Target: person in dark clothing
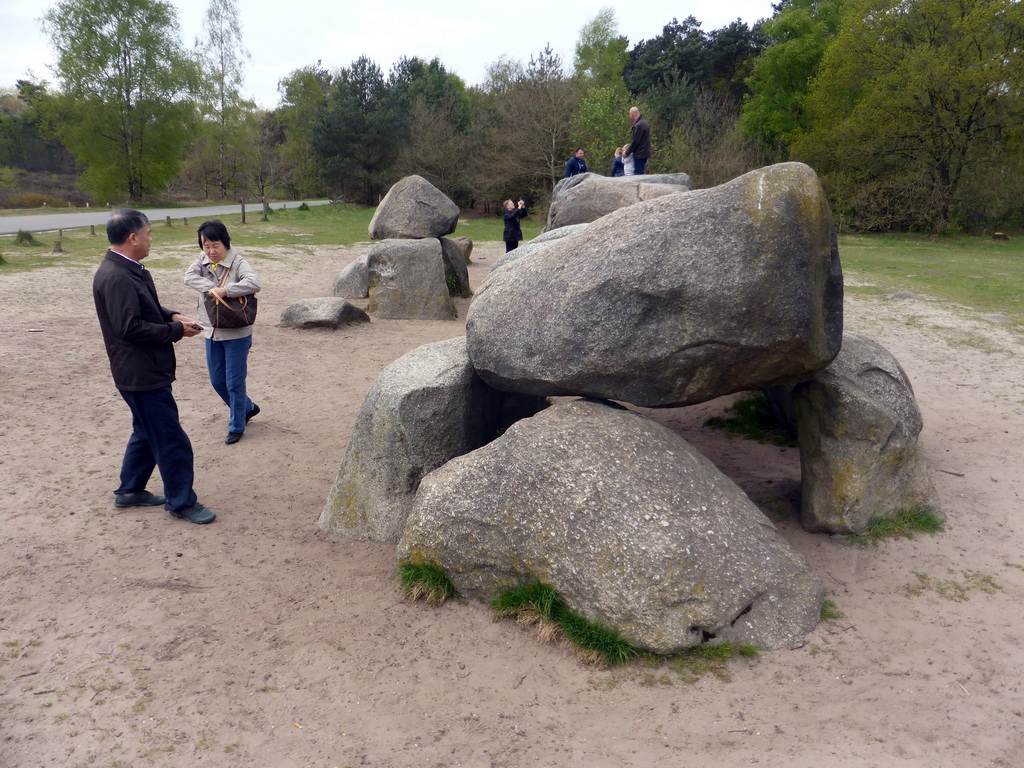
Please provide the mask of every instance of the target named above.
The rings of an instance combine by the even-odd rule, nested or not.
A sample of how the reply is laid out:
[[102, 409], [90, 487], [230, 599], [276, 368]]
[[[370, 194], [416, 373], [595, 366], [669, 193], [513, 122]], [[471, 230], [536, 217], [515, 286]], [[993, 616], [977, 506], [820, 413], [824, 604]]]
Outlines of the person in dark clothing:
[[644, 175], [646, 163], [650, 155], [650, 131], [648, 123], [636, 107], [632, 107], [629, 113], [631, 121], [633, 122], [631, 140], [626, 153], [632, 155], [634, 163], [635, 175]]
[[580, 174], [589, 172], [584, 157], [584, 150], [578, 147], [573, 156], [569, 158], [565, 167], [564, 178], [568, 178]]
[[528, 214], [524, 201], [521, 198], [516, 205], [511, 199], [505, 201], [503, 214], [504, 218], [504, 231], [503, 236], [506, 246], [506, 253], [517, 248], [519, 243], [523, 238], [520, 224], [520, 220]]
[[612, 163], [610, 176], [615, 177], [624, 176], [625, 174], [622, 148], [618, 147], [615, 150], [614, 157]]
[[[131, 411], [133, 431], [123, 457], [118, 490], [114, 490], [116, 508], [163, 505], [173, 516], [199, 524], [211, 523], [217, 515], [199, 503], [193, 488], [194, 462], [191, 443], [181, 426], [171, 386], [175, 378], [176, 363], [173, 343], [184, 337], [198, 336], [204, 329], [191, 318], [161, 307], [152, 277], [140, 262], [149, 254], [152, 242], [150, 223], [145, 215], [135, 210], [115, 210], [106, 225], [110, 247], [93, 279], [93, 295], [100, 327], [110, 363], [114, 384]], [[155, 467], [159, 467], [164, 486], [164, 496], [158, 496], [145, 489]]]

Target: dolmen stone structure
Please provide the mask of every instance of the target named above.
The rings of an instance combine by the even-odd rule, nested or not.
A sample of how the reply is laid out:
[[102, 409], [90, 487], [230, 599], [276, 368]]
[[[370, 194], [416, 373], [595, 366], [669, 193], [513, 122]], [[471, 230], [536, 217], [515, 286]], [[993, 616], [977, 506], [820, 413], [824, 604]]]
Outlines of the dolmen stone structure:
[[451, 296], [469, 296], [468, 255], [473, 244], [464, 237], [457, 242], [445, 236], [455, 231], [460, 210], [450, 199], [422, 177], [414, 175], [402, 179], [391, 188], [378, 207], [369, 226], [370, 237], [381, 241], [368, 254], [353, 261], [337, 276], [332, 289], [333, 296], [345, 298], [369, 298], [368, 313], [375, 317], [395, 319], [455, 319], [457, 312]]
[[[787, 163], [757, 170], [713, 189], [666, 195], [623, 207], [490, 272], [471, 304], [465, 338], [419, 348], [387, 367], [366, 398], [320, 522], [322, 528], [358, 538], [396, 542], [400, 562], [438, 565], [464, 596], [488, 599], [504, 588], [537, 580], [553, 586], [571, 610], [617, 631], [636, 646], [664, 654], [724, 639], [774, 649], [796, 642], [816, 626], [825, 592], [821, 580], [742, 491], [676, 433], [623, 405], [674, 406], [700, 402], [733, 392], [774, 387], [789, 401], [812, 467], [804, 464], [816, 497], [804, 502], [817, 511], [803, 521], [813, 530], [832, 530], [825, 508], [850, 501], [836, 489], [840, 467], [830, 463], [834, 437], [847, 429], [872, 431], [866, 446], [847, 449], [851, 461], [873, 463], [889, 434], [906, 439], [889, 458], [898, 463], [912, 454], [919, 423], [906, 399], [910, 387], [897, 363], [874, 350], [842, 336], [842, 276], [832, 218], [818, 178], [805, 164]], [[889, 504], [867, 494], [867, 484], [894, 483], [901, 494], [929, 499], [921, 465], [866, 471], [858, 478], [863, 508]], [[854, 390], [871, 393], [863, 416], [847, 410]], [[860, 511], [840, 519], [841, 526], [861, 525]]]

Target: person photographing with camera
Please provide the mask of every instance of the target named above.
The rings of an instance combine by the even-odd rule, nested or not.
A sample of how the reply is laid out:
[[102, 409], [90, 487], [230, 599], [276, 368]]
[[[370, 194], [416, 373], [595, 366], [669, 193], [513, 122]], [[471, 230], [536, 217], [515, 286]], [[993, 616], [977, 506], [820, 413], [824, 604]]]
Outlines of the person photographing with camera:
[[523, 238], [520, 222], [528, 213], [524, 200], [520, 199], [517, 205], [510, 199], [505, 201], [504, 208], [504, 231], [503, 236], [506, 246], [506, 253], [507, 253], [517, 248], [519, 243]]

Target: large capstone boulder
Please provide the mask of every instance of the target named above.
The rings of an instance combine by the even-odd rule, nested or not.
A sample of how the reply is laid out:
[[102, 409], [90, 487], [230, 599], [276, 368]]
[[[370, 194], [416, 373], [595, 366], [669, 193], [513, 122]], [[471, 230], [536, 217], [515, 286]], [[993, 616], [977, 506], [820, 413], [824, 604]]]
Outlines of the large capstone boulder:
[[282, 327], [302, 329], [321, 328], [336, 329], [344, 325], [369, 322], [370, 318], [365, 311], [342, 298], [334, 297], [322, 297], [301, 300], [289, 306], [282, 312], [280, 323]]
[[719, 187], [667, 196], [621, 209], [592, 223], [584, 230], [488, 274], [469, 309], [467, 330], [470, 358], [481, 377], [496, 388], [536, 395], [586, 395], [650, 406], [674, 406], [702, 402], [728, 393], [805, 379], [831, 362], [841, 346], [843, 285], [834, 225], [824, 192], [814, 172], [802, 163], [786, 163], [751, 172]]
[[794, 642], [816, 627], [823, 598], [823, 583], [737, 486], [673, 431], [639, 414], [597, 402], [580, 400], [560, 403], [512, 426], [503, 436], [484, 447], [448, 463], [423, 478], [398, 551], [401, 562], [440, 565], [463, 596], [490, 600], [503, 588], [538, 580], [554, 588], [572, 611], [611, 628], [638, 647], [666, 654], [693, 647], [712, 637], [772, 649]]
[[332, 295], [336, 297], [349, 298], [364, 298], [368, 296], [369, 283], [368, 254], [354, 260], [340, 272], [332, 287]]
[[908, 377], [896, 359], [876, 341], [851, 333], [844, 334], [841, 352], [832, 363], [812, 380], [794, 387], [792, 393], [801, 459], [802, 494], [801, 521], [806, 530], [836, 533], [861, 533], [873, 517], [891, 517], [895, 512], [926, 508], [941, 515], [937, 494], [920, 455], [918, 440], [923, 421]]
[[543, 400], [501, 393], [486, 386], [472, 371], [466, 352], [464, 336], [416, 348], [384, 369], [371, 387], [356, 418], [348, 446], [318, 524], [324, 529], [362, 540], [397, 541], [405, 525], [406, 518], [422, 476], [453, 458], [478, 448], [494, 438], [498, 430], [518, 419], [532, 415], [546, 405]]
[[385, 240], [375, 246], [368, 255], [369, 301], [367, 311], [373, 316], [391, 319], [453, 320], [457, 317], [456, 309], [450, 297], [440, 241], [436, 238], [413, 240]]
[[468, 264], [464, 253], [459, 245], [455, 240], [447, 238], [439, 238], [446, 279], [451, 295], [456, 296], [469, 296], [471, 293], [469, 281]]
[[459, 218], [459, 207], [427, 180], [416, 174], [402, 179], [393, 186], [378, 206], [369, 224], [369, 236], [374, 239], [405, 238], [437, 238], [453, 233]]
[[609, 213], [645, 200], [650, 200], [667, 195], [691, 191], [692, 182], [687, 174], [618, 177], [610, 178], [588, 173], [584, 181], [566, 189], [557, 197], [553, 197], [545, 230], [550, 231], [566, 226], [592, 222]]

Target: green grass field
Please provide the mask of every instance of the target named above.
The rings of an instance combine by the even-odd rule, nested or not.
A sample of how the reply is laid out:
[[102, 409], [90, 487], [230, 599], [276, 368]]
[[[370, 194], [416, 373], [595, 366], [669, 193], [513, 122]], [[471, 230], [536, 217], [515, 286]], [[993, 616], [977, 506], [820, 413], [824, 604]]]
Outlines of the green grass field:
[[[935, 297], [964, 306], [973, 312], [1005, 315], [1011, 328], [1024, 331], [1024, 240], [998, 241], [977, 237], [936, 237], [909, 235], [849, 235], [840, 237], [840, 254], [850, 295], [883, 295], [903, 290]], [[261, 222], [260, 210], [250, 211], [244, 226], [238, 214], [223, 217], [239, 247], [257, 257], [262, 247], [340, 245], [369, 241], [368, 227], [374, 208], [345, 205], [316, 207], [304, 212], [293, 208], [273, 211], [268, 222]], [[13, 236], [0, 237], [0, 271], [31, 269], [62, 265], [85, 266], [96, 263], [107, 243], [101, 226], [93, 236], [87, 228], [64, 232], [61, 255], [51, 253], [56, 233], [36, 235], [39, 245], [17, 245]], [[162, 221], [154, 222], [154, 254], [159, 255], [161, 247], [193, 245], [199, 218], [192, 217], [187, 228], [180, 219], [173, 219], [170, 228]], [[503, 221], [496, 217], [461, 220], [455, 235], [468, 237], [475, 242], [500, 241]], [[535, 214], [522, 224], [527, 241], [540, 234], [545, 217]]]

